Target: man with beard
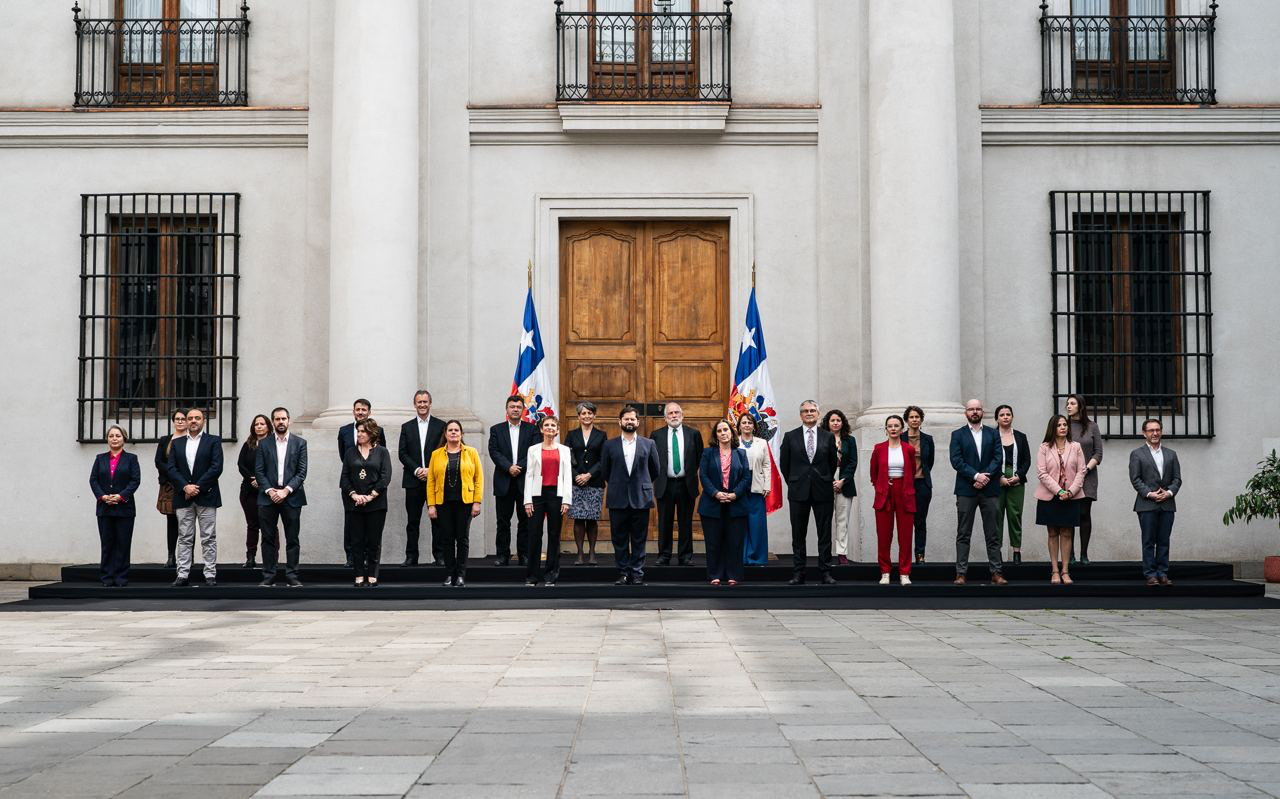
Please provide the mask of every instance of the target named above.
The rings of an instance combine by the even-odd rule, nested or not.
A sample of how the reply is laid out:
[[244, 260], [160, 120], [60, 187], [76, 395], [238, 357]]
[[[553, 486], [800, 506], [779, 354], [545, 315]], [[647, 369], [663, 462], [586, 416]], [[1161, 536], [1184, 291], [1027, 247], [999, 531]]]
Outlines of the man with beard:
[[620, 436], [605, 443], [601, 460], [601, 470], [607, 482], [606, 502], [609, 512], [612, 540], [618, 575], [615, 585], [643, 585], [645, 552], [650, 508], [654, 506], [654, 482], [659, 475], [660, 465], [655, 444], [652, 439], [636, 435], [639, 425], [637, 409], [629, 405], [623, 407], [619, 415]]
[[956, 473], [954, 490], [957, 510], [957, 552], [955, 585], [966, 584], [970, 542], [975, 515], [980, 512], [992, 584], [1004, 585], [1007, 581], [1002, 574], [1001, 533], [997, 526], [997, 502], [1000, 492], [999, 475], [1001, 464], [1002, 450], [999, 433], [993, 428], [982, 424], [984, 410], [981, 401], [973, 398], [966, 403], [965, 414], [968, 424], [952, 432], [949, 448], [950, 462]]
[[307, 500], [303, 486], [307, 473], [308, 461], [306, 441], [300, 437], [289, 434], [290, 415], [287, 409], [279, 406], [272, 411], [271, 420], [275, 435], [259, 443], [255, 464], [255, 474], [259, 489], [258, 503], [262, 537], [263, 577], [260, 586], [271, 587], [276, 579], [279, 525], [283, 521], [286, 544], [286, 579], [290, 588], [303, 586], [298, 577], [300, 513]]

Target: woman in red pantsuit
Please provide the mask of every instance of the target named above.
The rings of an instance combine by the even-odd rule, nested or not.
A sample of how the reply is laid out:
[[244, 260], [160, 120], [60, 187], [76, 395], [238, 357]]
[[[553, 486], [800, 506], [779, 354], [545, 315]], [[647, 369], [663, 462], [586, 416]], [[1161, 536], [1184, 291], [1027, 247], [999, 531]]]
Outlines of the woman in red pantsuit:
[[890, 415], [886, 422], [887, 440], [875, 445], [870, 462], [870, 477], [874, 490], [874, 504], [878, 545], [878, 557], [881, 574], [880, 585], [890, 584], [891, 552], [895, 520], [897, 524], [900, 584], [907, 586], [911, 584], [910, 575], [913, 550], [912, 539], [916, 507], [914, 481], [917, 454], [913, 446], [900, 439], [906, 424], [900, 415]]

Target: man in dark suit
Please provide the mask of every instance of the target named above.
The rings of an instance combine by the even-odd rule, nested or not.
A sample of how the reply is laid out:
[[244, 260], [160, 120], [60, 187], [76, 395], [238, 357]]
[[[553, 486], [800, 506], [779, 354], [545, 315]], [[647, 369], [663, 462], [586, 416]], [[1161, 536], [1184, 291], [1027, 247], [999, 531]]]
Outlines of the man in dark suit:
[[793, 549], [793, 575], [789, 585], [804, 585], [807, 560], [807, 528], [810, 512], [814, 517], [817, 534], [819, 565], [822, 584], [834, 585], [836, 581], [830, 574], [832, 555], [831, 534], [834, 505], [834, 482], [837, 465], [837, 447], [834, 435], [818, 426], [819, 406], [814, 400], [806, 400], [800, 407], [801, 426], [785, 433], [780, 449], [780, 470], [787, 485]]
[[[426, 501], [427, 468], [431, 453], [442, 445], [445, 422], [431, 414], [432, 396], [426, 389], [419, 389], [414, 396], [414, 404], [417, 416], [402, 425], [398, 445], [398, 457], [402, 466], [402, 486], [405, 490], [406, 528], [406, 552], [402, 566], [413, 566], [419, 563], [420, 524]], [[437, 522], [431, 518], [432, 565], [441, 565], [443, 561], [443, 547], [436, 532]]]
[[[339, 429], [337, 439], [339, 459], [340, 463], [344, 462], [347, 451], [356, 445], [355, 435], [356, 431], [356, 424], [369, 418], [371, 411], [371, 402], [364, 398], [358, 398], [353, 404], [353, 422], [343, 426]], [[350, 531], [344, 514], [343, 546], [346, 557], [345, 568], [352, 568]], [[373, 444], [386, 447], [385, 437], [380, 426], [377, 440]], [[343, 495], [344, 508], [348, 498]]]
[[966, 584], [970, 543], [975, 514], [980, 512], [992, 582], [1000, 586], [1008, 582], [1002, 574], [1001, 533], [997, 526], [997, 504], [1000, 492], [999, 480], [1002, 455], [999, 433], [993, 428], [982, 424], [983, 406], [979, 400], [971, 399], [966, 403], [965, 414], [968, 424], [952, 432], [949, 447], [949, 457], [956, 474], [954, 490], [957, 508], [957, 552], [955, 585]]
[[650, 438], [654, 441], [661, 468], [654, 485], [659, 515], [658, 523], [659, 549], [657, 565], [666, 567], [671, 562], [674, 524], [678, 519], [679, 533], [678, 563], [682, 566], [691, 565], [693, 553], [693, 513], [700, 486], [698, 471], [704, 444], [699, 431], [683, 425], [683, 411], [679, 403], [669, 402], [664, 409], [666, 425], [652, 432]]
[[306, 440], [289, 433], [290, 417], [288, 410], [281, 406], [272, 410], [271, 420], [275, 435], [259, 441], [255, 463], [255, 476], [259, 487], [258, 504], [262, 538], [263, 576], [260, 586], [271, 587], [276, 580], [279, 527], [283, 521], [286, 545], [286, 579], [289, 587], [302, 587], [298, 574], [300, 551], [299, 529], [301, 509], [307, 504], [304, 486], [308, 465]]
[[1172, 581], [1168, 576], [1170, 540], [1176, 509], [1175, 496], [1182, 484], [1180, 465], [1176, 452], [1161, 445], [1162, 424], [1158, 419], [1144, 420], [1142, 431], [1147, 443], [1131, 451], [1129, 463], [1129, 478], [1136, 492], [1134, 510], [1137, 514], [1141, 532], [1144, 576], [1148, 586], [1171, 585]]
[[609, 512], [611, 535], [618, 575], [615, 585], [643, 585], [645, 552], [650, 508], [654, 505], [655, 483], [661, 473], [661, 466], [654, 441], [637, 435], [639, 423], [638, 412], [633, 406], [625, 406], [619, 416], [620, 436], [605, 443], [601, 458], [601, 471], [607, 483], [606, 502]]
[[517, 550], [519, 566], [526, 566], [527, 517], [524, 510], [524, 478], [527, 462], [528, 449], [542, 439], [536, 426], [523, 420], [525, 405], [523, 398], [518, 395], [507, 397], [505, 408], [506, 420], [489, 428], [488, 453], [494, 464], [493, 481], [497, 520], [496, 541], [497, 556], [494, 566], [509, 566], [511, 555], [510, 521], [513, 510], [517, 518]]
[[203, 432], [205, 417], [202, 408], [192, 408], [187, 411], [187, 434], [173, 440], [167, 463], [169, 479], [174, 488], [173, 503], [179, 526], [176, 554], [177, 573], [173, 585], [177, 587], [189, 585], [189, 576], [193, 563], [193, 552], [198, 525], [203, 559], [203, 571], [206, 584], [216, 586], [217, 543], [216, 534], [216, 511], [221, 505], [218, 481], [223, 469], [222, 441], [219, 437]]

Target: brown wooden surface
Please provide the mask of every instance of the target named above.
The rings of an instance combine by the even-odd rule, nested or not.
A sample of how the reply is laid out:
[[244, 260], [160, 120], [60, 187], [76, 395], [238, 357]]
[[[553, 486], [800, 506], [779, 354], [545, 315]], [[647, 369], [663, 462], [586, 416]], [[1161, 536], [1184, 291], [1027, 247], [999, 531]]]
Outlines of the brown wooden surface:
[[[561, 226], [560, 393], [566, 432], [577, 427], [574, 407], [578, 401], [591, 400], [598, 406], [598, 426], [610, 436], [618, 435], [617, 416], [623, 405], [633, 404], [642, 410], [640, 433], [647, 434], [664, 424], [661, 406], [671, 400], [682, 404], [686, 424], [696, 428], [708, 440], [710, 426], [726, 412], [729, 388], [728, 223], [723, 221], [568, 221]], [[566, 524], [561, 538], [572, 540], [572, 525]], [[601, 538], [607, 537], [607, 520], [602, 520]], [[656, 536], [656, 512], [650, 534]]]

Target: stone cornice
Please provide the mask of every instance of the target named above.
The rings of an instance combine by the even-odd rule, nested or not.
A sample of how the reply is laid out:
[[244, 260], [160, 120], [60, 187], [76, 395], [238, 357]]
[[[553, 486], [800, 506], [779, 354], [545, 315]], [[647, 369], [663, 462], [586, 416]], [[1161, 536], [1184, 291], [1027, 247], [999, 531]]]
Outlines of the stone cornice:
[[118, 111], [87, 111], [60, 109], [0, 109], [0, 148], [107, 147], [111, 148], [202, 147], [307, 147], [309, 111], [305, 108], [228, 108], [224, 109], [158, 109]]
[[574, 145], [695, 144], [813, 146], [817, 144], [821, 109], [816, 106], [727, 106], [720, 104], [694, 106], [674, 104], [591, 104], [519, 106], [473, 106], [468, 108], [470, 143], [474, 146], [511, 145]]
[[1280, 144], [1280, 106], [1144, 107], [989, 106], [980, 107], [982, 144], [986, 146], [1106, 146], [1271, 145]]

